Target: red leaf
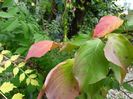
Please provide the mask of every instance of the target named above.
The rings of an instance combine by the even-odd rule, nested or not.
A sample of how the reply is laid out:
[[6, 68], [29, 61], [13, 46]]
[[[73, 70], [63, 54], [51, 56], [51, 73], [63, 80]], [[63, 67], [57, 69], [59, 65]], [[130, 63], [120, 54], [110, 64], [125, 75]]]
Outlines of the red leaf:
[[[108, 40], [105, 46], [104, 51], [105, 56], [108, 61], [114, 64], [116, 65], [114, 66], [118, 66], [120, 67], [121, 79], [119, 76], [119, 79], [118, 79], [120, 83], [122, 82], [127, 72], [127, 70], [128, 66], [132, 65], [133, 59], [133, 47], [131, 43], [129, 42], [127, 38], [126, 38], [121, 34], [115, 34], [111, 33], [113, 34], [108, 35]], [[115, 70], [117, 74], [118, 72], [118, 71], [115, 67], [114, 71]], [[118, 74], [117, 75], [118, 77]]]
[[75, 99], [79, 94], [79, 88], [78, 83], [74, 77], [73, 72], [72, 74], [72, 69], [74, 61], [73, 59], [69, 59], [57, 65], [56, 67], [52, 69], [46, 78], [46, 80], [44, 84], [43, 88], [40, 92], [37, 99], [41, 99], [44, 94], [44, 92], [45, 92], [48, 99]]
[[34, 57], [41, 57], [49, 51], [53, 49], [58, 47], [59, 46], [58, 43], [51, 41], [39, 41], [41, 42], [34, 43], [30, 48], [26, 57], [25, 61], [27, 61], [29, 58]]
[[103, 37], [107, 34], [110, 33], [116, 29], [117, 29], [123, 24], [123, 20], [115, 16], [105, 16], [101, 18], [99, 22], [96, 26], [94, 30], [93, 36], [94, 38], [99, 37]]

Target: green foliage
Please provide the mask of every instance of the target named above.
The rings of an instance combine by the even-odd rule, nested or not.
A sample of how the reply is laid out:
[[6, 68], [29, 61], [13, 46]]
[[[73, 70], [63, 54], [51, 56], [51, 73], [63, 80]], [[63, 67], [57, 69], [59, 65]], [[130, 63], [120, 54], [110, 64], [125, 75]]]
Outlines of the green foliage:
[[[11, 51], [22, 54], [26, 52], [26, 51], [33, 42], [39, 41], [45, 39], [49, 39], [46, 32], [43, 32], [41, 28], [39, 26], [33, 15], [31, 15], [26, 6], [27, 5], [21, 4], [17, 5], [14, 1], [13, 4], [13, 6], [7, 6], [8, 8], [7, 12], [1, 11], [0, 14], [1, 19], [0, 24], [1, 25], [0, 30], [0, 42], [2, 42], [2, 43], [7, 45], [5, 46], [9, 49], [11, 49]], [[4, 2], [2, 5], [1, 9], [5, 7], [5, 3], [7, 4], [11, 2]], [[41, 35], [41, 39], [40, 37]], [[7, 18], [9, 19], [6, 19]]]
[[131, 84], [125, 83], [124, 82], [123, 86], [127, 91], [132, 92], [133, 92], [133, 86], [129, 85]]

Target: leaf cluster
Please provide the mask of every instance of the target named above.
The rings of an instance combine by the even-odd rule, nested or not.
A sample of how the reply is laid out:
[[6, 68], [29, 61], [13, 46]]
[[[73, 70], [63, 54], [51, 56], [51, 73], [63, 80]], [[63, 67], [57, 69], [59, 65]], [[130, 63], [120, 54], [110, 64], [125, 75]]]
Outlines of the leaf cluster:
[[2, 50], [0, 53], [0, 95], [1, 93], [2, 97], [6, 98], [9, 97], [7, 98], [18, 99], [23, 99], [23, 97], [29, 97], [30, 95], [35, 96], [36, 96], [36, 94], [34, 95], [29, 93], [33, 92], [37, 92], [40, 88], [42, 84], [43, 83], [39, 83], [42, 82], [42, 79], [39, 78], [41, 77], [35, 70], [28, 68], [27, 67], [27, 66], [23, 60], [20, 56], [21, 55], [12, 55], [12, 53], [8, 50]]

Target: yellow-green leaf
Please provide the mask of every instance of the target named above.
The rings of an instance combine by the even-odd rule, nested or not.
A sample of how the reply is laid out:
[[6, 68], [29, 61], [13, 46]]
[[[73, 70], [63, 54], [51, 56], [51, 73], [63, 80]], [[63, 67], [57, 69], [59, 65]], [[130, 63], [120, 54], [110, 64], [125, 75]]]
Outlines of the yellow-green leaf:
[[31, 73], [33, 70], [28, 69], [24, 72], [27, 74]]
[[14, 89], [12, 88], [16, 88], [17, 87], [13, 85], [13, 84], [9, 82], [5, 82], [0, 86], [0, 90], [5, 94], [6, 93], [8, 93]]
[[15, 95], [11, 98], [14, 99], [23, 99], [24, 95], [20, 93], [16, 93], [18, 94], [13, 94]]
[[32, 74], [28, 77], [31, 78], [36, 78], [38, 76], [36, 74]]
[[18, 74], [19, 70], [18, 66], [17, 68], [16, 66], [13, 70], [14, 77], [15, 76]]
[[29, 85], [30, 83], [30, 79], [28, 77], [26, 80], [26, 84]]
[[0, 64], [2, 61], [4, 56], [1, 54], [0, 55]]
[[25, 66], [25, 62], [22, 62], [18, 64], [18, 68], [19, 66], [20, 68], [24, 66]]
[[11, 61], [9, 60], [8, 59], [5, 63], [4, 67], [5, 67], [6, 70], [11, 64]]
[[4, 68], [2, 67], [0, 67], [0, 72], [1, 74], [4, 70]]
[[25, 78], [25, 74], [23, 73], [22, 73], [19, 78], [20, 82], [22, 82]]
[[10, 52], [9, 50], [8, 50], [4, 50], [0, 53], [4, 55], [11, 53]]
[[11, 61], [14, 61], [18, 59], [20, 55], [14, 55], [11, 57]]
[[38, 86], [39, 85], [37, 80], [33, 79], [31, 79], [31, 85]]

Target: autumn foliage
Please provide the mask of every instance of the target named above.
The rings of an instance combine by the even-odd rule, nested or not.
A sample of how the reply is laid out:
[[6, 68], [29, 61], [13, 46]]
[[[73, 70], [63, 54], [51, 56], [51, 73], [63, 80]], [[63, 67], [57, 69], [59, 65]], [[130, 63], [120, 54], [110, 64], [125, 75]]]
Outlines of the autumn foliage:
[[[133, 46], [123, 35], [118, 33], [119, 34], [112, 33], [113, 31], [117, 29], [123, 24], [123, 20], [118, 17], [114, 16], [105, 16], [101, 18], [99, 22], [94, 29], [93, 36], [90, 40], [88, 39], [84, 44], [80, 46], [78, 50], [77, 50], [73, 59], [69, 59], [61, 63], [60, 63], [51, 70], [46, 78], [44, 85], [38, 96], [38, 99], [42, 99], [41, 98], [44, 94], [45, 93], [48, 98], [49, 99], [74, 99], [79, 96], [79, 99], [81, 98], [82, 99], [84, 93], [87, 93], [87, 97], [95, 97], [92, 99], [96, 99], [96, 97], [105, 97], [108, 91], [111, 87], [107, 86], [105, 82], [109, 79], [113, 82], [110, 77], [114, 77], [119, 83], [119, 84], [123, 83], [123, 79], [125, 78], [125, 74], [127, 73], [127, 67], [130, 66], [133, 61]], [[41, 41], [32, 45], [26, 57], [26, 62], [29, 58], [36, 57], [40, 57], [42, 56], [54, 48], [61, 48], [61, 46], [58, 46], [62, 43], [58, 43], [51, 41]], [[107, 40], [108, 41], [104, 42], [99, 38], [107, 36]], [[112, 70], [113, 74], [110, 75], [109, 71]], [[106, 93], [106, 94], [100, 94], [104, 92]], [[118, 69], [113, 69], [116, 68]]]

